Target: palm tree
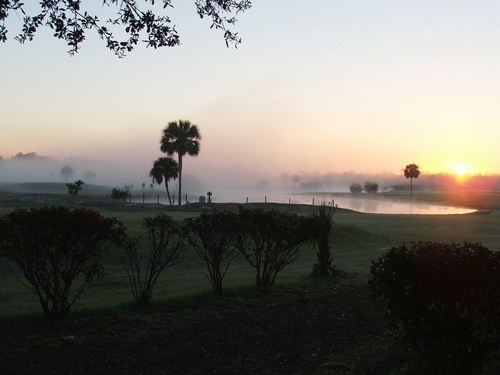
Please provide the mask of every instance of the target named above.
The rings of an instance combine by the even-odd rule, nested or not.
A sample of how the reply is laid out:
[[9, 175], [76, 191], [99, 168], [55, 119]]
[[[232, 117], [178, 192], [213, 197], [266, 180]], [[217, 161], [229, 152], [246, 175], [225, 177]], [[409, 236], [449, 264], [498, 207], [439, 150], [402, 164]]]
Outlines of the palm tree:
[[178, 157], [178, 174], [179, 180], [178, 184], [179, 188], [178, 195], [178, 204], [181, 205], [182, 170], [182, 159], [184, 155], [197, 156], [200, 150], [200, 145], [201, 135], [197, 126], [186, 120], [181, 120], [177, 121], [169, 122], [163, 131], [163, 134], [160, 143], [160, 150], [170, 156], [177, 152]]
[[410, 164], [406, 166], [404, 170], [404, 175], [406, 178], [410, 178], [411, 184], [411, 199], [412, 197], [412, 180], [413, 178], [417, 179], [420, 174], [419, 168], [418, 165], [414, 164]]
[[175, 180], [178, 176], [178, 169], [177, 162], [173, 158], [169, 156], [170, 157], [161, 157], [155, 160], [152, 168], [149, 174], [153, 181], [161, 185], [164, 179], [168, 199], [171, 206], [173, 203], [170, 196], [168, 185], [168, 181], [171, 179]]

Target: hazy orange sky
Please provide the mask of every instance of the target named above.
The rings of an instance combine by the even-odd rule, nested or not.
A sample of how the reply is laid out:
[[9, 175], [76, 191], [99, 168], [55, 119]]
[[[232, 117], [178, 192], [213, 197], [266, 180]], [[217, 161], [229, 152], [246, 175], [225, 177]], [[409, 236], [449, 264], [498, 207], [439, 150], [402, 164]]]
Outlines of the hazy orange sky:
[[[0, 157], [9, 158], [22, 151], [59, 158], [83, 157], [95, 160], [120, 160], [131, 172], [146, 177], [154, 159], [160, 156], [159, 141], [163, 127], [171, 120], [186, 119], [198, 125], [203, 137], [199, 157], [185, 160], [184, 173], [249, 175], [270, 179], [284, 172], [291, 174], [301, 171], [334, 172], [351, 171], [367, 173], [389, 172], [398, 174], [407, 163], [416, 163], [426, 173], [453, 172], [460, 163], [471, 173], [499, 173], [498, 141], [500, 137], [500, 2], [451, 0], [405, 2], [397, 0], [330, 1], [254, 0], [252, 9], [241, 15], [235, 29], [244, 40], [238, 49], [226, 48], [221, 32], [210, 30], [209, 20], [199, 20], [192, 0], [173, 1], [175, 7], [170, 14], [183, 41], [180, 47], [155, 50], [139, 47], [123, 60], [116, 57], [92, 34], [76, 56], [69, 57], [65, 43], [52, 38], [49, 30], [40, 31], [32, 42], [21, 45], [12, 39], [18, 29], [9, 32], [10, 40], [1, 45], [0, 80]], [[18, 26], [12, 16], [9, 25]]]

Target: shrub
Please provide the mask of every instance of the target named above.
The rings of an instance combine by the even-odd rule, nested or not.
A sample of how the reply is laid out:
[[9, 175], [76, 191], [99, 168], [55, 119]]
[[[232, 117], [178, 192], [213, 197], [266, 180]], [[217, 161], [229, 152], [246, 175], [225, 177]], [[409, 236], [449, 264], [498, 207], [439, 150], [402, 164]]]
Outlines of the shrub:
[[194, 248], [198, 255], [206, 264], [208, 272], [206, 276], [209, 280], [215, 294], [223, 294], [222, 282], [231, 263], [238, 254], [235, 244], [235, 240], [239, 234], [235, 226], [237, 219], [237, 214], [228, 211], [220, 212], [214, 211], [212, 212], [203, 212], [199, 216], [191, 218], [185, 220], [185, 224], [190, 233], [188, 239], [190, 244]]
[[308, 218], [289, 213], [274, 210], [252, 209], [241, 209], [239, 213], [240, 232], [242, 236], [238, 239], [238, 248], [250, 265], [256, 269], [256, 284], [261, 287], [267, 287], [272, 286], [278, 273], [287, 265], [297, 259], [301, 246], [312, 239], [308, 223]]
[[128, 256], [128, 262], [125, 267], [132, 289], [133, 296], [138, 304], [143, 305], [148, 305], [151, 299], [154, 287], [159, 276], [166, 269], [178, 263], [178, 258], [183, 248], [185, 237], [185, 232], [182, 227], [173, 218], [164, 213], [160, 213], [154, 217], [147, 217], [143, 218], [143, 227], [146, 231], [145, 235], [148, 239], [147, 261], [144, 266], [143, 259], [144, 252], [141, 247], [141, 237], [134, 239], [126, 239], [124, 246]]
[[361, 184], [353, 182], [349, 187], [350, 192], [353, 193], [361, 193], [363, 190], [363, 186]]
[[113, 188], [112, 190], [111, 197], [112, 199], [121, 200], [125, 201], [129, 196], [130, 192], [128, 189]]
[[419, 242], [392, 248], [372, 265], [371, 272], [373, 277], [370, 282], [376, 295], [382, 297], [388, 302], [394, 321], [401, 324], [410, 345], [415, 363], [414, 364], [416, 373], [449, 374], [479, 374], [489, 354], [499, 346], [498, 337], [500, 325], [500, 252], [493, 252], [478, 244], [465, 243], [461, 244], [446, 244], [427, 242]]
[[80, 180], [78, 180], [73, 183], [67, 183], [66, 186], [68, 189], [68, 193], [71, 195], [78, 195], [78, 192], [82, 189], [82, 185], [84, 185], [84, 181]]
[[379, 187], [378, 183], [373, 182], [369, 181], [365, 181], [363, 189], [366, 193], [377, 193], [379, 189]]
[[96, 211], [80, 208], [73, 211], [64, 207], [44, 207], [33, 209], [17, 209], [0, 220], [0, 248], [2, 254], [18, 266], [27, 282], [26, 286], [32, 290], [38, 297], [43, 310], [48, 316], [58, 318], [66, 316], [88, 283], [104, 275], [104, 270], [98, 259], [111, 245], [118, 243], [124, 232], [122, 224], [114, 218], [104, 218]]
[[313, 267], [313, 274], [325, 276], [333, 276], [336, 272], [335, 268], [332, 264], [330, 249], [330, 236], [334, 227], [334, 223], [333, 218], [334, 208], [323, 203], [319, 206], [314, 214], [310, 216], [311, 223], [310, 223], [313, 234], [313, 246], [318, 246], [318, 251], [316, 252], [317, 260]]

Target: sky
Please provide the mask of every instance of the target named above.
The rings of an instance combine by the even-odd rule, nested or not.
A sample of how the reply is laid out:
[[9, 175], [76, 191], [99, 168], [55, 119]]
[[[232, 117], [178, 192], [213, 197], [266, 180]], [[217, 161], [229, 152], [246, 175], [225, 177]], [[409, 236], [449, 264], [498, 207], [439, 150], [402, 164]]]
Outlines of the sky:
[[8, 21], [10, 41], [0, 45], [0, 154], [5, 160], [20, 152], [31, 152], [59, 159], [84, 158], [100, 165], [115, 165], [109, 173], [130, 174], [123, 181], [146, 180], [154, 160], [162, 155], [158, 146], [162, 130], [171, 120], [186, 119], [197, 125], [203, 137], [199, 156], [184, 158], [184, 172], [205, 180], [232, 183], [249, 180], [272, 179], [282, 174], [343, 172], [400, 174], [405, 165], [415, 162], [423, 173], [453, 173], [459, 165], [471, 174], [500, 174], [498, 143], [500, 136], [500, 2], [493, 0], [467, 1], [463, 0], [419, 1], [383, 0], [253, 0], [251, 9], [237, 16], [238, 22], [233, 28], [243, 39], [238, 48], [227, 48], [221, 32], [210, 28], [210, 21], [198, 19], [193, 1], [177, 0], [169, 13], [181, 37], [182, 46], [154, 50], [139, 46], [124, 59], [118, 59], [94, 34], [89, 34], [79, 53], [71, 57], [64, 42], [52, 37], [50, 30], [41, 30], [32, 42], [21, 45], [12, 38], [18, 30], [15, 16]]

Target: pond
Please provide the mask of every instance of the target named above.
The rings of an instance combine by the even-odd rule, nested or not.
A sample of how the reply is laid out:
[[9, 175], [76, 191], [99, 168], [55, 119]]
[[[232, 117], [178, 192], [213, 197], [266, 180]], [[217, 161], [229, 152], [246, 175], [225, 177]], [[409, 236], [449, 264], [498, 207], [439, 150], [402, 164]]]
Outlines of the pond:
[[301, 203], [310, 204], [320, 204], [324, 201], [328, 203], [334, 202], [334, 205], [340, 208], [348, 209], [365, 213], [392, 214], [405, 214], [434, 215], [465, 214], [475, 212], [476, 210], [467, 208], [451, 206], [442, 204], [403, 199], [392, 198], [380, 195], [340, 193], [337, 194], [333, 193], [328, 194], [321, 193], [317, 194], [300, 194], [294, 195], [294, 199]]
[[[452, 206], [436, 203], [432, 203], [393, 197], [380, 194], [323, 193], [269, 192], [271, 193], [265, 193], [253, 190], [232, 190], [219, 188], [215, 190], [211, 200], [216, 203], [254, 203], [258, 202], [318, 205], [325, 201], [328, 204], [333, 204], [340, 208], [366, 213], [389, 214], [447, 215], [454, 214], [465, 214], [475, 212], [476, 210], [460, 207]], [[150, 203], [155, 203], [168, 204], [165, 192], [159, 191], [155, 191], [145, 195], [145, 202]], [[133, 197], [131, 200], [137, 203], [142, 202], [142, 194]], [[190, 198], [190, 200], [197, 201], [197, 198]], [[182, 203], [186, 203], [184, 198]]]
[[465, 214], [474, 212], [477, 210], [436, 203], [424, 202], [416, 200], [400, 199], [380, 194], [362, 194], [340, 193], [297, 193], [273, 192], [268, 195], [260, 195], [253, 191], [245, 196], [247, 198], [240, 198], [245, 195], [236, 196], [228, 192], [218, 196], [214, 194], [213, 201], [221, 203], [226, 202], [263, 202], [282, 203], [303, 204], [318, 205], [323, 202], [332, 203], [337, 207], [365, 213], [390, 214], [446, 215], [453, 214]]

